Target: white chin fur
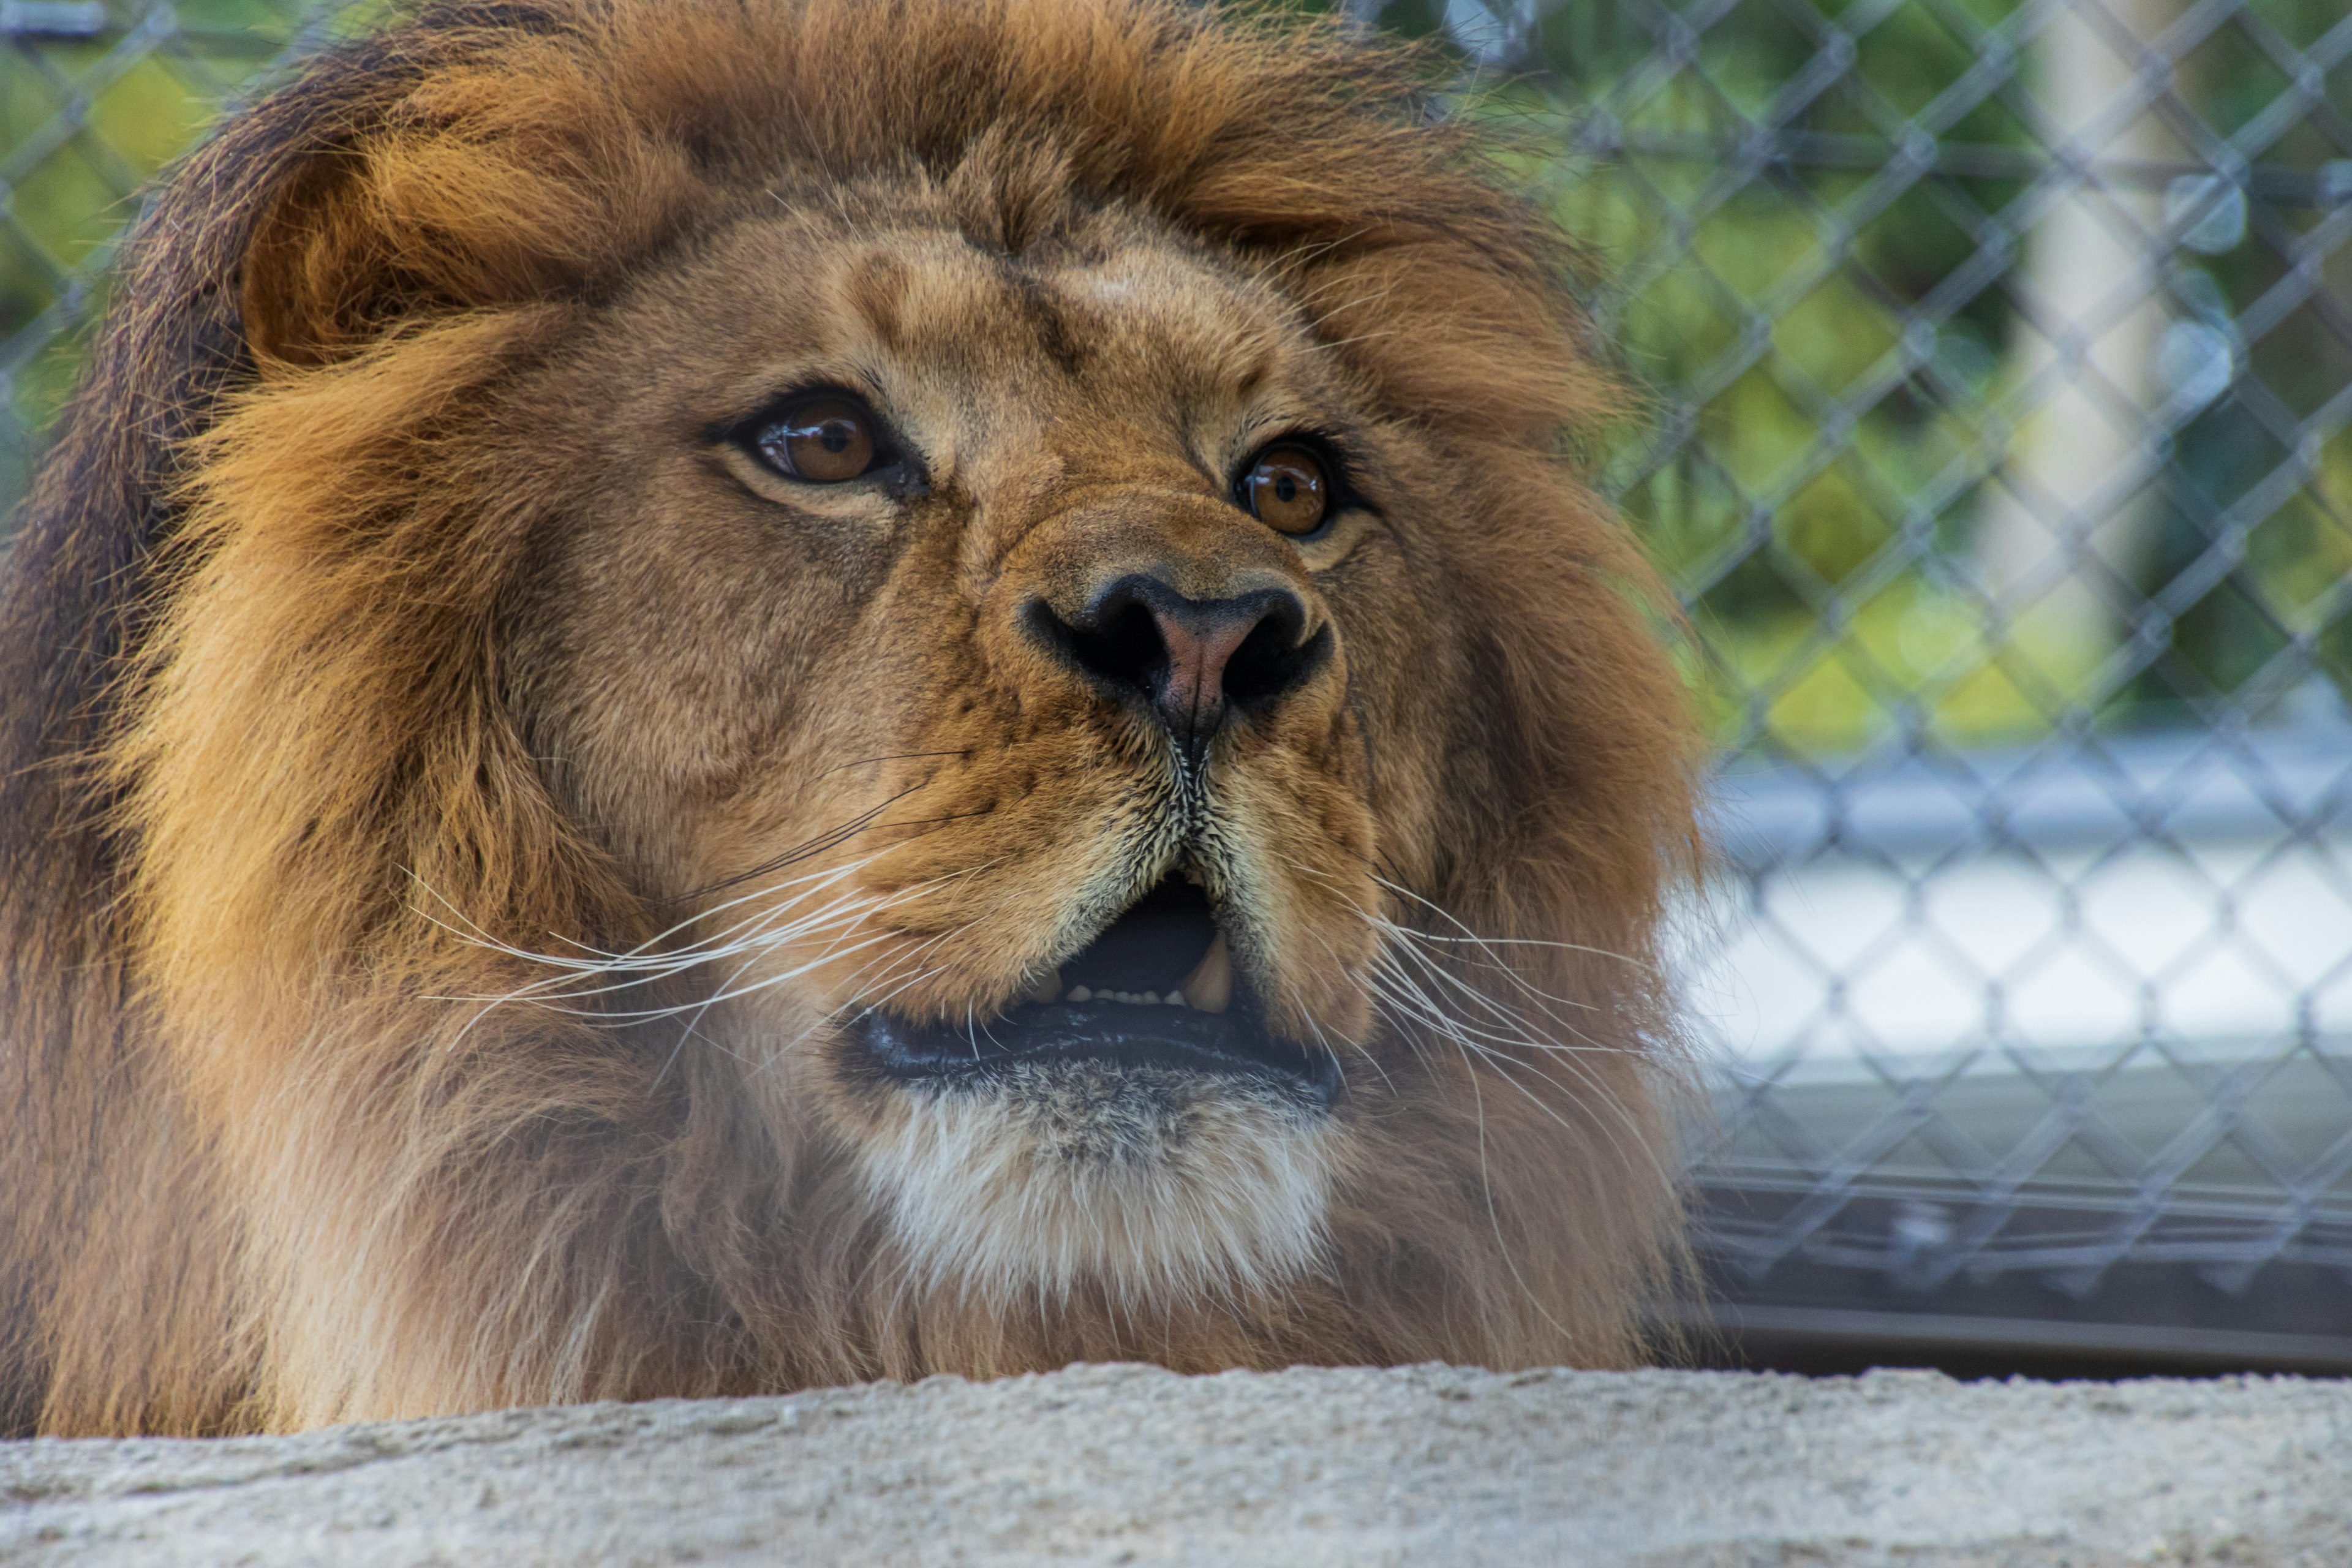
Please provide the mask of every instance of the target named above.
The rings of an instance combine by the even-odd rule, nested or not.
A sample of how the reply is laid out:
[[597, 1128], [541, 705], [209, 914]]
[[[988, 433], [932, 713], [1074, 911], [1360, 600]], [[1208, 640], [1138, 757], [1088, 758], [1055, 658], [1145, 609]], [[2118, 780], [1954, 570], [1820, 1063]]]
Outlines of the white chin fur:
[[1314, 1268], [1321, 1253], [1337, 1141], [1328, 1118], [1270, 1087], [1226, 1077], [1077, 1061], [1015, 1065], [992, 1085], [918, 1084], [901, 1090], [881, 1130], [860, 1141], [859, 1165], [869, 1189], [895, 1217], [899, 1242], [928, 1288], [993, 1297], [1062, 1296], [1082, 1282], [1100, 1283], [1125, 1302], [1163, 1302], [1274, 1290]]

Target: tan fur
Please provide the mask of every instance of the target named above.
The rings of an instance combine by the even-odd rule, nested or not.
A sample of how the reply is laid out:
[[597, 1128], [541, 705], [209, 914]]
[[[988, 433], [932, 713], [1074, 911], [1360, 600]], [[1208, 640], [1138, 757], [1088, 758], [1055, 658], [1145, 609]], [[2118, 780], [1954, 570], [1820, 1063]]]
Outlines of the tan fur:
[[[1114, 0], [554, 0], [431, 11], [328, 57], [182, 169], [132, 249], [120, 310], [36, 498], [0, 614], [6, 702], [5, 1082], [28, 1112], [0, 1154], [0, 1416], [57, 1433], [283, 1428], [537, 1402], [732, 1393], [1126, 1357], [1186, 1369], [1423, 1360], [1620, 1366], [1643, 1354], [1639, 1311], [1675, 1255], [1669, 1116], [1677, 1077], [1654, 929], [1690, 853], [1689, 741], [1675, 679], [1643, 624], [1657, 595], [1635, 552], [1560, 454], [1614, 395], [1580, 353], [1557, 241], [1417, 100], [1413, 62], [1325, 26]], [[1099, 1163], [1044, 1095], [945, 1120], [857, 1071], [840, 1019], [878, 999], [910, 1016], [986, 1019], [1183, 856], [1213, 884], [1282, 1034], [1340, 1052], [1347, 1090], [1328, 1122], [1176, 1092], [1140, 1164]], [[1213, 594], [1278, 583], [1337, 634], [1331, 667], [1186, 783], [1162, 742], [1018, 636], [1016, 609], [1130, 558]], [[811, 379], [861, 386], [926, 455], [924, 492], [803, 491], [753, 470], [710, 432]], [[1297, 546], [1232, 505], [1223, 469], [1298, 421], [1349, 432], [1370, 510]], [[613, 992], [551, 981], [567, 955], [674, 949], [736, 929], [729, 955]], [[1397, 996], [1400, 973], [1444, 1005], [1451, 1032]]]

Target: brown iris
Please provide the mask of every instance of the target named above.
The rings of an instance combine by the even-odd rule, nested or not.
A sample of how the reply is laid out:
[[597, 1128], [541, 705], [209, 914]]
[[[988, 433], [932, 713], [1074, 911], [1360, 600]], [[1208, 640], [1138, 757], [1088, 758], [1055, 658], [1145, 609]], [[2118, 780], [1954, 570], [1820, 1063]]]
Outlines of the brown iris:
[[1329, 508], [1329, 482], [1323, 462], [1308, 449], [1283, 444], [1262, 451], [1241, 482], [1242, 500], [1252, 514], [1282, 533], [1297, 536], [1312, 533], [1322, 525]]
[[857, 478], [873, 468], [878, 444], [872, 415], [853, 400], [837, 396], [811, 398], [789, 407], [780, 418], [761, 431], [757, 439], [760, 454], [774, 468], [791, 477], [815, 483], [836, 483]]

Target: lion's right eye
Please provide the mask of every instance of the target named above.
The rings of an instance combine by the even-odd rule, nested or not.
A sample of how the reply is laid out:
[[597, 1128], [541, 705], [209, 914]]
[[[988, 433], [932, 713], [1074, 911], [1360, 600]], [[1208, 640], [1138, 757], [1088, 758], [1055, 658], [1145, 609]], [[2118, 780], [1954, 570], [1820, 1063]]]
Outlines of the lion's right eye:
[[753, 432], [750, 445], [762, 461], [783, 476], [813, 483], [838, 483], [858, 478], [884, 465], [886, 455], [875, 416], [854, 399], [832, 394], [794, 403]]

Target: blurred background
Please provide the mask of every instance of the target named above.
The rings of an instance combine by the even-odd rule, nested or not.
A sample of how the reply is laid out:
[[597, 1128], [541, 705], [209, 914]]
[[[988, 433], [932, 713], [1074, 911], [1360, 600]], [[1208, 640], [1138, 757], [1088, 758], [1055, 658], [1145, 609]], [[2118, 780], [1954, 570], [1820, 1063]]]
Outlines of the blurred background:
[[[1356, 22], [1434, 41], [1465, 68], [1465, 110], [1507, 124], [1525, 175], [1591, 252], [1591, 307], [1647, 407], [1600, 452], [1605, 485], [1683, 595], [1695, 633], [1683, 651], [1715, 739], [1718, 879], [1685, 922], [1678, 959], [1721, 1117], [1694, 1137], [1707, 1291], [1683, 1310], [1713, 1360], [1814, 1370], [1929, 1363], [1965, 1373], [2352, 1369], [2352, 17], [2339, 0], [1343, 0]], [[144, 181], [306, 47], [363, 25], [372, 9], [282, 0], [0, 0], [0, 510], [19, 496], [104, 297], [106, 263]]]

